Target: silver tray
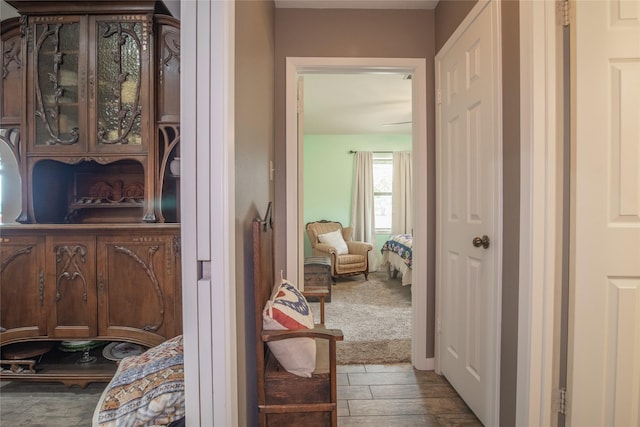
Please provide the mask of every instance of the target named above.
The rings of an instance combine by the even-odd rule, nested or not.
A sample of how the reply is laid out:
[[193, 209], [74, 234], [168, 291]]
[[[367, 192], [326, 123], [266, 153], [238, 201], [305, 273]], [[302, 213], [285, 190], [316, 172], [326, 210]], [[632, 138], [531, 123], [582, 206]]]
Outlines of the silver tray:
[[139, 345], [126, 342], [112, 342], [104, 348], [102, 353], [104, 358], [114, 361], [118, 361], [126, 357], [138, 355], [143, 353], [146, 349]]

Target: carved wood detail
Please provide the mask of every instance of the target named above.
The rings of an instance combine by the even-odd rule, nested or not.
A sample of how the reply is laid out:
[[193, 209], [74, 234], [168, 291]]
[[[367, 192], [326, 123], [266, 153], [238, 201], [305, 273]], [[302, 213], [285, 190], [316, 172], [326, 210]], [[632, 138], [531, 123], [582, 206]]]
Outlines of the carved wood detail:
[[163, 65], [168, 66], [171, 61], [173, 60], [177, 61], [178, 65], [178, 70], [180, 70], [179, 66], [180, 62], [180, 36], [178, 31], [167, 31], [164, 36], [162, 41], [165, 47], [166, 55], [162, 60]]
[[153, 259], [159, 249], [159, 245], [153, 245], [148, 247], [148, 259], [146, 262], [138, 256], [135, 252], [128, 248], [120, 245], [115, 245], [114, 248], [117, 252], [124, 254], [128, 256], [141, 266], [149, 278], [153, 286], [154, 291], [156, 295], [160, 320], [154, 324], [146, 325], [142, 329], [149, 332], [157, 331], [164, 321], [164, 316], [165, 312], [164, 307], [164, 297], [161, 286], [155, 273]]
[[[55, 161], [67, 164], [80, 164], [78, 163], [93, 161], [99, 164], [104, 165], [116, 162], [122, 160], [126, 159], [129, 157], [123, 156], [117, 158], [113, 157], [89, 156], [70, 156], [66, 157], [62, 156], [56, 156]], [[131, 156], [131, 158], [135, 158], [135, 156]]]
[[180, 236], [174, 236], [173, 239], [173, 249], [175, 258], [179, 260], [181, 256], [181, 241]]
[[[167, 124], [158, 127], [158, 141], [160, 160], [158, 171], [158, 175], [156, 178], [158, 183], [156, 197], [158, 205], [158, 209], [161, 222], [164, 222], [164, 216], [162, 213], [162, 196], [164, 188], [164, 179], [169, 163], [169, 159], [175, 149], [180, 142], [180, 124]], [[175, 158], [175, 153], [173, 155]]]
[[6, 267], [10, 264], [18, 257], [22, 255], [29, 254], [30, 254], [33, 248], [33, 245], [29, 245], [15, 251], [4, 260], [3, 261], [0, 265], [0, 273], [2, 273]]
[[84, 245], [76, 245], [74, 246], [58, 246], [55, 248], [56, 258], [56, 265], [62, 267], [57, 269], [58, 275], [56, 281], [56, 294], [55, 301], [58, 302], [62, 296], [60, 289], [62, 280], [65, 280], [69, 282], [74, 281], [79, 278], [83, 285], [83, 299], [86, 303], [88, 288], [87, 281], [80, 265], [84, 265], [86, 261], [87, 249]]
[[99, 181], [93, 184], [89, 190], [89, 194], [80, 196], [74, 203], [87, 204], [116, 203], [125, 202], [142, 204], [144, 197], [144, 185], [139, 182], [134, 182], [125, 184], [122, 180], [118, 179], [111, 183], [104, 181]]
[[168, 125], [163, 125], [158, 127], [158, 137], [160, 149], [162, 156], [158, 175], [158, 179], [161, 181], [165, 174], [169, 158], [174, 149], [180, 141], [180, 126], [177, 124], [170, 124]]
[[21, 45], [20, 41], [15, 40], [6, 45], [3, 51], [3, 79], [6, 79], [9, 73], [9, 68], [12, 63], [15, 63], [17, 69], [20, 70], [22, 67], [22, 62], [20, 58], [21, 49]]
[[8, 145], [12, 152], [19, 166], [21, 164], [22, 156], [22, 148], [20, 130], [19, 128], [4, 128], [0, 130], [0, 141], [4, 142]]

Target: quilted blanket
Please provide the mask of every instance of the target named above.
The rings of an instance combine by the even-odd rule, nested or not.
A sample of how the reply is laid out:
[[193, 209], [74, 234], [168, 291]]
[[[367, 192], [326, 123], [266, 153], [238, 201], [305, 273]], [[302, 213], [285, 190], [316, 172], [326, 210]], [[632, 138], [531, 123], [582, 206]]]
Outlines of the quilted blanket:
[[184, 393], [183, 336], [179, 335], [137, 356], [126, 357], [121, 361], [113, 378], [103, 393], [94, 412], [93, 426], [106, 427], [152, 426], [169, 424], [185, 416]]
[[397, 234], [399, 235], [394, 235], [388, 240], [387, 240], [380, 250], [383, 255], [385, 251], [389, 251], [393, 252], [397, 254], [403, 259], [405, 264], [410, 268], [412, 268], [412, 235], [408, 234]]

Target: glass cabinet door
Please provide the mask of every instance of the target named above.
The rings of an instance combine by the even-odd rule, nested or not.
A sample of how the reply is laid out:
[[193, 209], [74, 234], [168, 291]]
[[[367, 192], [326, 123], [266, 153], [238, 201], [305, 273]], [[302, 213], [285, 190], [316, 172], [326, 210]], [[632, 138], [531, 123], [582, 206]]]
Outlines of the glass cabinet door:
[[32, 143], [35, 149], [54, 151], [86, 151], [86, 108], [81, 108], [85, 95], [85, 83], [83, 79], [86, 69], [80, 43], [81, 35], [84, 26], [79, 17], [32, 17], [31, 35], [33, 44], [32, 57], [32, 74], [34, 84], [30, 86], [32, 104], [30, 117], [34, 121]]
[[150, 23], [143, 14], [132, 16], [118, 16], [94, 17], [91, 24], [91, 39], [95, 40], [95, 49], [91, 56], [89, 87], [92, 104], [95, 109], [95, 120], [93, 131], [94, 145], [91, 150], [102, 152], [108, 151], [127, 152], [146, 152], [146, 145], [149, 111], [149, 53], [150, 49], [149, 34]]

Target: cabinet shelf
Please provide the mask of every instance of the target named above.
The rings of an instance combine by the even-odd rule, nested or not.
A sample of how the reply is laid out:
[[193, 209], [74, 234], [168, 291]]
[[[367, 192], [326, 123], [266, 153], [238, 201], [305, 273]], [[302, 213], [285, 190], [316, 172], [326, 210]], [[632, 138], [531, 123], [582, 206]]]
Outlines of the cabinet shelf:
[[89, 364], [81, 364], [77, 363], [82, 356], [82, 351], [74, 352], [63, 352], [57, 349], [54, 349], [43, 355], [35, 364], [35, 374], [26, 370], [21, 372], [13, 372], [7, 368], [0, 372], [0, 380], [14, 380], [41, 382], [61, 382], [68, 386], [77, 385], [83, 388], [88, 384], [92, 382], [109, 382], [115, 373], [117, 366], [116, 362], [105, 359], [102, 355], [102, 346], [90, 350], [90, 355], [96, 357], [96, 362]]
[[70, 210], [93, 209], [109, 209], [132, 208], [139, 208], [143, 207], [143, 201], [136, 201], [134, 202], [99, 202], [93, 203], [89, 202], [81, 203], [74, 203], [70, 204]]

